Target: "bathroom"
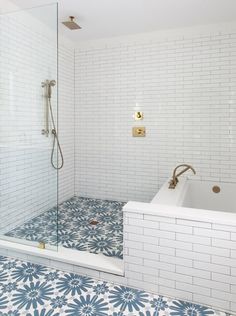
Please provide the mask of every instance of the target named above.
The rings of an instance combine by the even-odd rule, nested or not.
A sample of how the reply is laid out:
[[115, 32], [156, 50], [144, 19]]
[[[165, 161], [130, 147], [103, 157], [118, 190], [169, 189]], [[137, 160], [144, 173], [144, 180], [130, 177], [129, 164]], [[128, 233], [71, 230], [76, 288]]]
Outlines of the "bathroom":
[[234, 196], [236, 185], [236, 25], [236, 4], [234, 0], [119, 0], [57, 0], [0, 0], [0, 261], [0, 315], [52, 316], [63, 315], [100, 316], [143, 316], [236, 315], [236, 203]]

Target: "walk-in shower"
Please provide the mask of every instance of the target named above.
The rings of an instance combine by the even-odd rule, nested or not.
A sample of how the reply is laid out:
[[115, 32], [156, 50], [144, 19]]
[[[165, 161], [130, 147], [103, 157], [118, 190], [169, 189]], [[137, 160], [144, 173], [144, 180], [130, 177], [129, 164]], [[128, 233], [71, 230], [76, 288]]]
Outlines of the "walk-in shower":
[[[57, 168], [57, 157], [60, 151], [57, 133], [58, 99], [54, 80], [43, 81], [48, 78], [58, 80], [57, 8], [57, 3], [24, 10], [20, 10], [0, 15], [0, 40], [1, 52], [0, 63], [1, 69], [0, 78], [1, 102], [0, 155], [0, 188], [1, 192], [0, 201], [0, 238], [15, 243], [18, 248], [22, 244], [37, 247], [42, 238], [37, 238], [31, 224], [27, 224], [20, 232], [21, 237], [25, 234], [32, 237], [26, 239], [8, 236], [9, 232], [27, 223], [46, 211], [54, 208], [54, 220], [51, 224], [51, 233], [57, 241], [57, 215], [58, 193], [58, 173], [53, 170], [62, 167], [62, 160], [58, 159], [59, 164]], [[41, 135], [42, 126], [48, 133], [47, 138]], [[44, 89], [39, 85], [42, 81], [46, 82]], [[55, 243], [52, 248], [56, 250], [57, 243]], [[54, 168], [52, 166], [50, 160], [52, 160]], [[43, 227], [39, 228], [43, 231]]]
[[[51, 133], [53, 137], [53, 141], [51, 155], [51, 164], [54, 169], [59, 170], [63, 168], [64, 163], [64, 159], [62, 149], [59, 140], [54, 117], [51, 100], [52, 96], [52, 87], [56, 86], [56, 81], [54, 80], [47, 80], [43, 82], [42, 81], [41, 85], [43, 89], [44, 87], [45, 93], [44, 95], [46, 100], [45, 117], [45, 127], [46, 128], [42, 129], [42, 134], [48, 137], [49, 137]], [[54, 161], [54, 156], [56, 149], [56, 145], [57, 145], [61, 160], [59, 164]], [[50, 130], [50, 117], [51, 119], [52, 128]]]
[[[69, 115], [67, 110], [74, 109], [73, 101], [70, 100], [71, 78], [67, 74], [71, 59], [62, 67], [63, 71], [58, 75], [58, 57], [57, 28], [57, 4], [0, 15], [0, 25], [1, 59], [0, 88], [5, 91], [1, 96], [0, 159], [1, 172], [0, 177], [0, 246], [7, 247], [16, 251], [20, 249], [25, 253], [31, 253], [52, 259], [57, 257], [64, 261], [73, 258], [82, 265], [105, 270], [122, 273], [123, 255], [123, 210], [124, 202], [79, 196], [75, 196], [74, 177], [75, 170], [70, 171], [74, 165], [70, 156], [74, 156], [74, 141], [71, 136], [71, 127], [74, 117]], [[107, 268], [107, 262], [112, 262], [120, 268]], [[58, 103], [58, 82], [60, 82], [60, 99]], [[64, 166], [64, 155], [68, 159], [68, 163]], [[62, 52], [63, 63], [65, 57]], [[62, 111], [58, 110], [62, 104]]]

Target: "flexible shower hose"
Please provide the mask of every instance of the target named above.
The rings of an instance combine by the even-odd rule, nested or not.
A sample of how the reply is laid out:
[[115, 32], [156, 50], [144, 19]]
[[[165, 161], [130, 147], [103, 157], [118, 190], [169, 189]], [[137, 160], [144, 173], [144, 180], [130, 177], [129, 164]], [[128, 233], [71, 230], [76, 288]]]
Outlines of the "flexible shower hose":
[[[53, 127], [52, 131], [53, 137], [54, 135], [53, 141], [53, 145], [51, 155], [51, 163], [53, 168], [57, 170], [63, 169], [62, 168], [64, 164], [64, 159], [63, 154], [58, 137], [55, 124], [53, 113], [52, 109], [51, 100], [52, 99], [48, 98], [49, 104], [50, 113]], [[54, 163], [54, 158], [55, 148], [56, 142], [58, 147], [61, 159], [61, 163], [60, 166], [56, 166]]]

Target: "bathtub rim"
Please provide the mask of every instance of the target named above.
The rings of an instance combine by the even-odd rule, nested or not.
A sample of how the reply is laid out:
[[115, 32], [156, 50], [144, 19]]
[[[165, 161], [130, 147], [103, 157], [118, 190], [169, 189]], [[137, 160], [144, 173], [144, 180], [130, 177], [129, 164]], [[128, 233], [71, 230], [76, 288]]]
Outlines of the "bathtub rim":
[[230, 226], [236, 226], [236, 213], [225, 212], [201, 209], [190, 208], [181, 206], [155, 203], [145, 203], [141, 202], [129, 201], [123, 208], [124, 214], [129, 213], [133, 213], [145, 215], [150, 215], [163, 217], [174, 218], [192, 221], [205, 222], [209, 223], [225, 225]]

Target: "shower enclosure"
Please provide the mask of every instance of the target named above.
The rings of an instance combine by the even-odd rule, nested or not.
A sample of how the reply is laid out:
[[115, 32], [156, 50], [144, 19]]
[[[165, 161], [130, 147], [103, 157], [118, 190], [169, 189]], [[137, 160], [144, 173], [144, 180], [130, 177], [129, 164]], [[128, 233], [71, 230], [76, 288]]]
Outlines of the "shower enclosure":
[[[57, 13], [57, 3], [25, 10], [17, 10], [13, 12], [0, 15], [0, 98], [0, 239], [33, 246], [57, 250], [58, 202], [57, 190], [58, 174], [57, 167], [60, 162], [57, 158], [58, 147], [57, 136], [57, 85], [54, 84], [50, 100], [51, 111], [54, 115], [54, 126], [48, 111], [45, 90], [41, 85], [42, 82], [57, 80], [57, 52], [58, 48]], [[48, 134], [46, 138], [42, 131], [47, 121], [48, 127]], [[50, 229], [44, 225], [50, 218]], [[49, 233], [52, 241], [47, 246]], [[52, 168], [51, 159], [56, 168]], [[53, 145], [55, 150], [52, 155]]]
[[[0, 15], [0, 120], [0, 248], [5, 247], [25, 253], [34, 254], [49, 258], [60, 258], [64, 263], [72, 257], [77, 265], [87, 266], [90, 262], [90, 267], [116, 273], [123, 273], [123, 217], [122, 208], [125, 202], [77, 196], [74, 195], [75, 190], [70, 190], [69, 194], [63, 192], [58, 200], [58, 174], [62, 168], [62, 179], [71, 165], [68, 155], [74, 151], [73, 144], [66, 144], [65, 135], [58, 135], [58, 81], [58, 25], [57, 4], [54, 4]], [[64, 65], [62, 60], [61, 69], [66, 68], [66, 77], [70, 77], [67, 67], [68, 63]], [[63, 115], [63, 107], [68, 108], [67, 98], [61, 102]], [[63, 76], [62, 83], [60, 87], [60, 94], [63, 98], [64, 92]], [[62, 126], [67, 124], [67, 118], [63, 116]], [[65, 165], [64, 167], [63, 146], [65, 150]], [[59, 139], [64, 140], [61, 148]], [[66, 83], [66, 88], [74, 85]], [[46, 250], [39, 252], [38, 248]]]

